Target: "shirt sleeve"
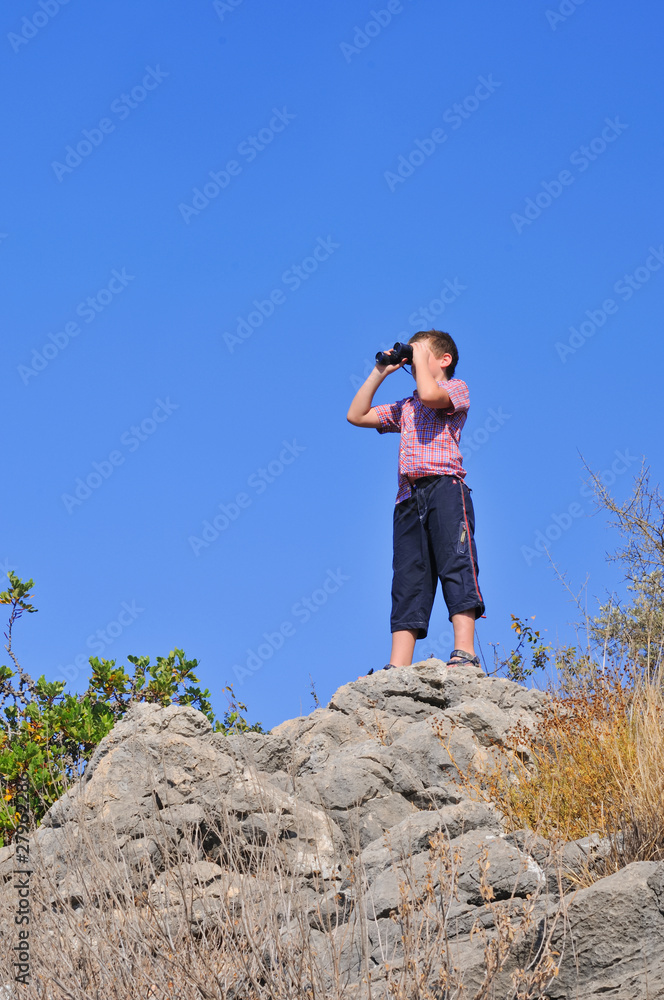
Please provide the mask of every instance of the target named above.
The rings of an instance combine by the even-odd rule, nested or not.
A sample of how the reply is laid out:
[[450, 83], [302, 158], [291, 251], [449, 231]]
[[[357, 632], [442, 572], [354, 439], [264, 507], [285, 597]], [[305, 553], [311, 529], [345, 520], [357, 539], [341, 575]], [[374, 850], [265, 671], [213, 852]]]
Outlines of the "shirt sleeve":
[[397, 432], [401, 432], [401, 421], [403, 405], [406, 400], [404, 399], [391, 404], [380, 404], [373, 407], [380, 421], [380, 427], [377, 428], [378, 433]]
[[467, 384], [463, 380], [457, 379], [452, 379], [446, 382], [438, 380], [437, 384], [446, 390], [450, 399], [451, 407], [443, 412], [450, 414], [462, 411], [468, 411], [469, 407], [469, 392]]

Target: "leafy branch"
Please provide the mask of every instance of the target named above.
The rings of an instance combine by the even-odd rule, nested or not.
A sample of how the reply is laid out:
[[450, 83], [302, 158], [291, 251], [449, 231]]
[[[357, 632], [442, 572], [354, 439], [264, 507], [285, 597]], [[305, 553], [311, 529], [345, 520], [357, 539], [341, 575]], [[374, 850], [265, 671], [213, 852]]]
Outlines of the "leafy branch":
[[173, 704], [190, 706], [204, 713], [214, 731], [227, 735], [263, 731], [260, 723], [250, 724], [246, 718], [247, 707], [236, 698], [231, 684], [224, 688], [229, 703], [222, 721], [214, 715], [209, 689], [201, 689], [196, 671], [197, 659], [188, 660], [182, 649], [174, 649], [166, 657], [158, 656], [153, 664], [148, 656], [127, 656], [130, 668], [116, 665], [116, 661], [90, 657], [91, 673], [86, 691], [79, 695], [65, 692], [65, 681], [47, 681], [43, 674], [35, 681], [21, 666], [12, 649], [12, 628], [22, 614], [37, 611], [29, 601], [34, 580], [22, 581], [13, 572], [9, 572], [9, 589], [0, 595], [0, 602], [11, 607], [6, 634], [8, 651], [16, 669], [0, 666], [0, 773], [4, 786], [0, 810], [0, 833], [11, 839], [15, 823], [15, 813], [11, 805], [18, 781], [26, 774], [30, 777], [30, 801], [32, 814], [38, 820], [76, 777], [82, 773], [95, 748], [134, 703], [142, 702], [166, 706]]
[[[33, 680], [22, 668], [12, 648], [12, 635], [14, 623], [22, 617], [23, 613], [36, 613], [37, 609], [27, 601], [32, 595], [30, 591], [34, 584], [32, 578], [25, 582], [21, 581], [15, 573], [10, 570], [7, 575], [9, 580], [9, 586], [7, 590], [0, 593], [0, 604], [5, 604], [11, 607], [7, 630], [4, 634], [7, 641], [5, 647], [15, 666], [20, 679], [18, 689], [10, 684], [6, 692], [14, 699], [14, 703], [19, 702], [25, 706], [28, 702], [25, 690], [34, 696], [35, 688]], [[0, 684], [4, 685], [7, 680], [16, 675], [3, 666], [0, 670]]]
[[[509, 680], [522, 682], [539, 669], [544, 669], [549, 661], [553, 648], [550, 644], [545, 644], [539, 630], [534, 630], [532, 626], [517, 616], [511, 614], [512, 623], [509, 628], [516, 633], [518, 640], [516, 647], [504, 658], [500, 659], [497, 650], [497, 644], [491, 644], [494, 648], [494, 656], [495, 666], [492, 675], [504, 670]], [[535, 616], [530, 616], [533, 621]]]

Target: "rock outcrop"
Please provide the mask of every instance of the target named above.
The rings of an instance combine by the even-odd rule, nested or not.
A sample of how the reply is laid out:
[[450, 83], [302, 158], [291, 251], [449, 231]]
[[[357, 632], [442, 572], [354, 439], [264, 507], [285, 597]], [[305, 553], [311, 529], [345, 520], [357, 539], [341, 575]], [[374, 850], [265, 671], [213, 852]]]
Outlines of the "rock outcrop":
[[[213, 733], [205, 716], [189, 707], [136, 704], [99, 745], [80, 782], [52, 806], [31, 840], [31, 859], [49, 875], [49, 903], [84, 915], [114, 892], [114, 900], [141, 902], [165, 917], [175, 935], [185, 927], [202, 934], [224, 933], [230, 919], [254, 908], [278, 912], [279, 933], [286, 940], [306, 932], [309, 952], [329, 979], [329, 996], [364, 996], [370, 977], [373, 997], [384, 996], [389, 975], [408, 966], [409, 939], [437, 951], [429, 969], [431, 983], [439, 982], [441, 964], [452, 970], [472, 998], [487, 976], [487, 954], [502, 956], [486, 997], [514, 997], [514, 976], [531, 974], [541, 994], [554, 1000], [611, 996], [615, 1000], [664, 997], [664, 864], [638, 863], [560, 900], [559, 856], [547, 842], [524, 833], [506, 834], [499, 811], [468, 796], [459, 776], [500, 758], [500, 747], [509, 729], [533, 726], [547, 696], [468, 666], [451, 669], [432, 658], [408, 668], [379, 672], [340, 687], [327, 707], [279, 725], [268, 734], [250, 733], [229, 737]], [[0, 878], [10, 894], [14, 854], [12, 846], [0, 852]], [[588, 840], [565, 849], [581, 857], [598, 847]], [[105, 865], [104, 893], [97, 892], [90, 873]]]

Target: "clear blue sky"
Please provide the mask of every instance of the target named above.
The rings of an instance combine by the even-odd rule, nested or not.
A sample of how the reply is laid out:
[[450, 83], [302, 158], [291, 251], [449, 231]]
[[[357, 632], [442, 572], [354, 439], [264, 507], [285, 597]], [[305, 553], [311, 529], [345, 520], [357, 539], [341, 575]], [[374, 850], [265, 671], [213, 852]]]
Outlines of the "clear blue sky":
[[[509, 643], [510, 613], [532, 616], [548, 637], [566, 639], [574, 610], [535, 541], [547, 530], [559, 568], [599, 597], [619, 579], [604, 557], [615, 541], [582, 492], [581, 453], [596, 470], [618, 470], [614, 490], [625, 496], [643, 454], [660, 482], [664, 221], [662, 209], [662, 7], [650, 2], [630, 10], [616, 0], [554, 3], [427, 2], [275, 4], [262, 0], [176, 4], [34, 0], [3, 5], [0, 38], [5, 114], [0, 230], [4, 426], [0, 563], [35, 581], [36, 614], [18, 623], [15, 642], [27, 670], [85, 689], [88, 655], [164, 654], [177, 645], [200, 662], [199, 673], [221, 714], [228, 681], [266, 727], [311, 708], [310, 674], [322, 702], [341, 684], [388, 661], [392, 524], [399, 439], [349, 425], [345, 412], [376, 351], [435, 323], [458, 339], [459, 374], [471, 387], [471, 411], [461, 443], [475, 502], [481, 583], [488, 610], [478, 634], [485, 655], [491, 642]], [[440, 589], [427, 638], [416, 645], [417, 658], [452, 650]], [[415, 386], [409, 373], [400, 370], [382, 384], [375, 403], [404, 398]]]

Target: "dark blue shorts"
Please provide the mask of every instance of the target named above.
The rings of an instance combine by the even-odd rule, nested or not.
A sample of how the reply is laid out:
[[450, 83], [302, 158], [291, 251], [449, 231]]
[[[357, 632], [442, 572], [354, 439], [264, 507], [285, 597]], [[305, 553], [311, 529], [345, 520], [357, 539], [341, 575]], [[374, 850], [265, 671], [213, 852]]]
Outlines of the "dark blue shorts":
[[474, 511], [469, 487], [456, 476], [424, 476], [411, 484], [413, 496], [395, 505], [393, 537], [394, 541], [391, 631], [418, 629], [417, 639], [426, 638], [438, 580], [440, 579], [449, 617], [463, 611], [473, 611], [476, 619], [484, 614], [485, 607], [479, 587], [477, 555], [474, 537]]

